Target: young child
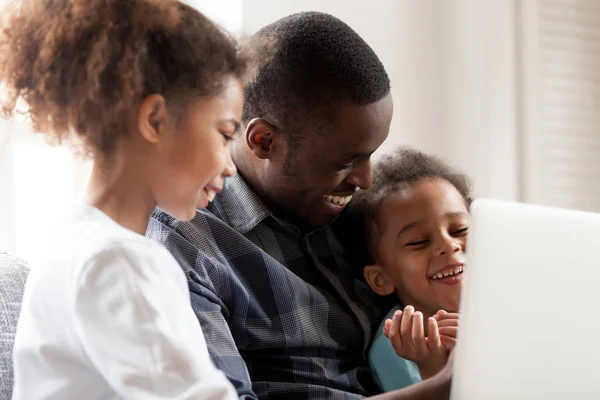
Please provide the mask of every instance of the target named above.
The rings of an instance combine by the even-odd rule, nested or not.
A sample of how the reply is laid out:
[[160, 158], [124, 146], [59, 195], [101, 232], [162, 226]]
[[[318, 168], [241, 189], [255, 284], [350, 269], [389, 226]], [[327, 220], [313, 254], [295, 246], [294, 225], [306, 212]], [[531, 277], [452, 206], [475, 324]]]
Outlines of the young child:
[[458, 309], [465, 262], [465, 255], [471, 197], [468, 178], [435, 157], [413, 150], [404, 148], [382, 159], [374, 169], [373, 188], [358, 195], [354, 206], [364, 217], [369, 251], [373, 263], [364, 268], [364, 278], [375, 293], [382, 296], [395, 295], [400, 304], [390, 310], [378, 330], [369, 353], [369, 361], [377, 382], [384, 391], [401, 388], [432, 376], [444, 366], [455, 341], [458, 322]]
[[211, 362], [200, 325], [191, 308], [185, 273], [165, 248], [144, 237], [149, 217], [156, 206], [185, 221], [194, 217], [197, 207], [205, 207], [221, 189], [225, 178], [237, 172], [231, 160], [230, 143], [236, 136], [242, 111], [242, 83], [249, 61], [230, 37], [196, 10], [176, 0], [24, 0], [6, 13], [0, 34], [0, 84], [8, 94], [1, 103], [5, 118], [13, 115], [18, 101], [26, 104], [35, 130], [59, 141], [78, 138], [94, 160], [86, 205], [74, 211], [72, 217], [49, 239], [44, 263], [34, 266], [28, 278], [14, 348], [15, 385], [13, 399], [210, 399], [239, 398], [229, 381]]

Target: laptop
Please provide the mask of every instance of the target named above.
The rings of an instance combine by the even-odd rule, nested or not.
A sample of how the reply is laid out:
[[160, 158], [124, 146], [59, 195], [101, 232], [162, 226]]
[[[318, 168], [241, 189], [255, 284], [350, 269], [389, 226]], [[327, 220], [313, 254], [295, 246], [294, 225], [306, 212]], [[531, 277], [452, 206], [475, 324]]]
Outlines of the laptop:
[[451, 400], [600, 399], [600, 214], [484, 199], [474, 201], [471, 211], [472, 222], [467, 252], [466, 271], [461, 300], [461, 319], [455, 359]]

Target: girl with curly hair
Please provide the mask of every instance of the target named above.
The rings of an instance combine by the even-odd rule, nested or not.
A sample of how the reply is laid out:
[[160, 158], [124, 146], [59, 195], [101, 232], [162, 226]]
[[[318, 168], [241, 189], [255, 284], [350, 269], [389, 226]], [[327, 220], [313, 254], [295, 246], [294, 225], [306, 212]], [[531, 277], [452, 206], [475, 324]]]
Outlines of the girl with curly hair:
[[191, 308], [185, 273], [164, 247], [144, 237], [149, 217], [157, 206], [181, 220], [193, 219], [197, 208], [206, 206], [221, 189], [225, 178], [237, 173], [230, 155], [230, 142], [236, 137], [242, 112], [242, 84], [253, 57], [241, 50], [233, 39], [195, 9], [174, 0], [23, 0], [4, 12], [0, 33], [0, 84], [4, 92], [0, 105], [4, 117], [10, 118], [24, 104], [34, 130], [58, 142], [78, 142], [94, 162], [85, 203], [49, 239], [44, 263], [34, 266], [28, 278], [14, 348], [15, 387], [13, 399], [209, 399], [238, 398], [231, 384], [210, 360], [200, 325]]

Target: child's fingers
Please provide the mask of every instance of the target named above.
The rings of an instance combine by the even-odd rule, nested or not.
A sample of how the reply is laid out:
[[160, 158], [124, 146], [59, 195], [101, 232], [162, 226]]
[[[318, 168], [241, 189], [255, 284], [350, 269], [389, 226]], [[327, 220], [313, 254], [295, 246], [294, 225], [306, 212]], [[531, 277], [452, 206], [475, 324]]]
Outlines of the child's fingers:
[[403, 343], [402, 338], [400, 332], [400, 326], [402, 318], [402, 311], [398, 310], [393, 315], [389, 333], [389, 338], [393, 348], [398, 355], [402, 356], [403, 347]]
[[449, 320], [455, 319], [459, 319], [459, 314], [457, 313], [448, 313], [442, 310], [441, 310], [433, 317], [438, 321]]
[[445, 310], [441, 309], [434, 315], [433, 314], [433, 318], [435, 318], [437, 320], [443, 315], [447, 313]]
[[446, 326], [444, 327], [439, 327], [439, 334], [442, 335], [450, 337], [455, 338], [457, 337], [458, 327], [456, 326]]
[[383, 330], [383, 334], [387, 337], [389, 338], [392, 322], [392, 320], [391, 319], [387, 319], [384, 324]]
[[448, 351], [452, 352], [456, 345], [457, 341], [458, 340], [454, 337], [450, 337], [445, 335], [441, 335], [440, 337], [442, 344], [446, 347]]
[[403, 346], [405, 350], [408, 350], [408, 347], [415, 348], [412, 344], [412, 329], [414, 310], [413, 306], [407, 306], [404, 310], [400, 327], [400, 332], [402, 339]]
[[430, 350], [435, 351], [439, 351], [442, 347], [442, 343], [440, 338], [440, 334], [438, 329], [438, 325], [436, 319], [432, 317], [430, 317], [427, 322], [428, 326], [428, 346]]
[[420, 312], [415, 312], [413, 317], [412, 330], [412, 342], [417, 352], [421, 356], [426, 356], [428, 352], [427, 344], [425, 338], [423, 320], [423, 314]]
[[458, 327], [459, 323], [459, 320], [457, 319], [445, 319], [441, 320], [437, 320], [439, 328], [448, 326], [449, 327], [451, 326]]

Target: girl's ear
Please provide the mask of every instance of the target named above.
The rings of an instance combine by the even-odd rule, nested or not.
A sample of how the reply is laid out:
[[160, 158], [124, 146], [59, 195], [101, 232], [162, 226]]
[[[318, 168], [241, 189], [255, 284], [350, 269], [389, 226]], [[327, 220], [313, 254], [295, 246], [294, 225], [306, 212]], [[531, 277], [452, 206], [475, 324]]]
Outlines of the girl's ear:
[[145, 98], [140, 105], [138, 112], [138, 130], [142, 137], [152, 144], [160, 142], [163, 133], [168, 121], [168, 114], [165, 100], [163, 96], [155, 94]]

